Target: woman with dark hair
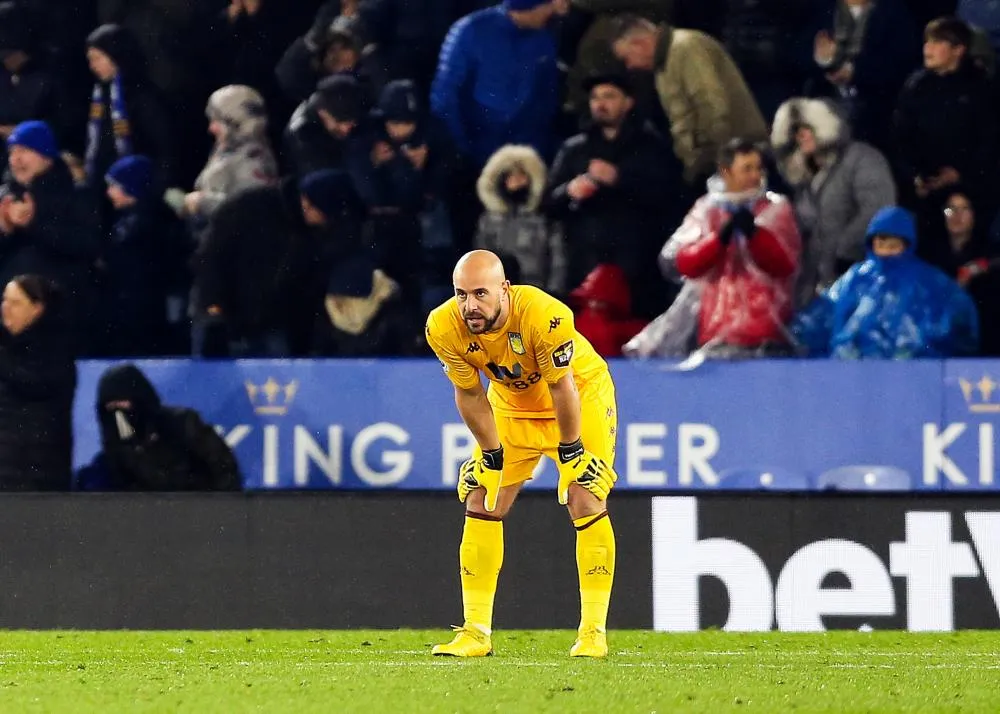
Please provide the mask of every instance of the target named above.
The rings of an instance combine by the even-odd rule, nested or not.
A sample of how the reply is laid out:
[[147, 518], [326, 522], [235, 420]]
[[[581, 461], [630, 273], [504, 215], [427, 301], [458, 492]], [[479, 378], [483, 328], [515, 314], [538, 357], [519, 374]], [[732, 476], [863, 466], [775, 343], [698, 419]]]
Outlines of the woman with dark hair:
[[11, 280], [4, 289], [2, 304], [3, 331], [0, 335], [0, 491], [46, 491], [69, 490], [71, 484], [72, 422], [72, 403], [76, 385], [76, 369], [71, 347], [72, 342], [60, 320], [60, 294], [54, 283], [39, 275], [22, 275]]
[[976, 207], [967, 190], [958, 185], [943, 195], [943, 230], [945, 237], [941, 267], [959, 283], [973, 299], [979, 313], [981, 332], [981, 355], [992, 356], [1000, 354], [1000, 258], [995, 247], [988, 242], [986, 221], [978, 220]]

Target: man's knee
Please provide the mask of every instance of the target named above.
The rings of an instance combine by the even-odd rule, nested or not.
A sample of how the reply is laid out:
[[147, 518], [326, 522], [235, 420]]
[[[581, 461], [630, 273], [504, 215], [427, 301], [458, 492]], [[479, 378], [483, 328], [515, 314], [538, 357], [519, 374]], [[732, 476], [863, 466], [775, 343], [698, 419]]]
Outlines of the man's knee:
[[592, 515], [597, 515], [606, 510], [606, 502], [602, 501], [589, 491], [578, 484], [573, 483], [569, 485], [567, 501], [567, 506], [571, 519], [577, 519]]

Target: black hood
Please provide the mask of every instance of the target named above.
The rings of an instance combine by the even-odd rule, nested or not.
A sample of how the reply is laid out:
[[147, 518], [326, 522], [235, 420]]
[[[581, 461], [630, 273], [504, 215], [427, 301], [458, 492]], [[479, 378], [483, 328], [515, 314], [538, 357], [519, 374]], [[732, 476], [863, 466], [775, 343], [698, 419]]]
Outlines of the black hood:
[[38, 33], [38, 19], [32, 11], [13, 2], [0, 2], [0, 52], [22, 51], [30, 56], [38, 52], [40, 45]]
[[90, 34], [87, 39], [87, 45], [103, 52], [115, 63], [124, 82], [128, 84], [140, 84], [146, 81], [146, 61], [141, 45], [133, 33], [124, 27], [114, 24], [106, 24], [99, 27]]
[[[110, 368], [101, 377], [97, 392], [97, 411], [105, 441], [112, 440], [123, 442], [137, 438], [141, 439], [153, 432], [162, 408], [161, 400], [155, 389], [143, 373], [135, 365], [127, 364]], [[110, 409], [106, 406], [116, 402], [124, 403], [128, 401], [128, 406], [122, 404]]]

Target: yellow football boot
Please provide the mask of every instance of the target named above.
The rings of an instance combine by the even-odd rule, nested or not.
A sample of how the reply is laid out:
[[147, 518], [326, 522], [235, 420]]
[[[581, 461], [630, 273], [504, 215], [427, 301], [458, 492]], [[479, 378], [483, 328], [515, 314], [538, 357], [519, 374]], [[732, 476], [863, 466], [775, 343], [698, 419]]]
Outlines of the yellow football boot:
[[595, 627], [580, 627], [577, 640], [571, 648], [570, 657], [579, 657], [602, 658], [608, 655], [607, 633]]
[[478, 657], [493, 656], [493, 651], [490, 637], [474, 626], [467, 624], [463, 627], [453, 626], [452, 630], [456, 633], [453, 640], [446, 644], [435, 645], [432, 650], [432, 655], [437, 656], [470, 657]]

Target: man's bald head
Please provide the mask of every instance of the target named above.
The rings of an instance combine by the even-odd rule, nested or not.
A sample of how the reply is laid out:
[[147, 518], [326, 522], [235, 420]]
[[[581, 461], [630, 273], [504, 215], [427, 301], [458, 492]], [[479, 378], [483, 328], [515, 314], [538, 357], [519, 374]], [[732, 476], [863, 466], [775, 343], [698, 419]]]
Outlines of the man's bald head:
[[453, 273], [453, 281], [455, 292], [463, 317], [471, 333], [478, 334], [489, 331], [495, 326], [505, 309], [505, 300], [509, 287], [501, 259], [494, 253], [484, 250], [475, 250], [464, 255], [457, 263]]

